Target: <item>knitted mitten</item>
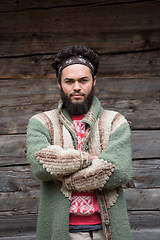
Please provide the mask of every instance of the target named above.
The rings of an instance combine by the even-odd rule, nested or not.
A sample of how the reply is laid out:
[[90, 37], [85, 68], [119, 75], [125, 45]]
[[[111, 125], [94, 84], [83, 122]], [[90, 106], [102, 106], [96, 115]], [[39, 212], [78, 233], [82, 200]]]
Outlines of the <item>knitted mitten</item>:
[[75, 173], [72, 175], [65, 177], [64, 182], [65, 187], [70, 191], [72, 190], [81, 192], [82, 191], [89, 191], [95, 189], [102, 189], [104, 185], [111, 175], [114, 170], [115, 166], [113, 164], [109, 163], [108, 163], [102, 159], [94, 159], [91, 165], [88, 167]]
[[42, 149], [42, 150], [34, 154], [36, 156], [38, 161], [43, 165], [43, 168], [45, 168], [47, 172], [58, 177], [61, 176], [65, 176], [87, 167], [91, 164], [91, 161], [88, 153], [84, 152], [79, 152], [78, 150], [72, 149], [63, 150], [60, 146], [56, 145], [52, 145]]

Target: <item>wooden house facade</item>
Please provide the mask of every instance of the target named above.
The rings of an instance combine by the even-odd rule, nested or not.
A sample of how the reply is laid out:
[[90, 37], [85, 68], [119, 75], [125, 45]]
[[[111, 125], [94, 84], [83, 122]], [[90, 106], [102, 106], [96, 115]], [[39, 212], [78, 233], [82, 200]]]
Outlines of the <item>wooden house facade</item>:
[[35, 235], [40, 186], [40, 182], [34, 178], [30, 170], [30, 166], [26, 156], [26, 130], [29, 118], [34, 114], [56, 107], [59, 99], [59, 93], [56, 82], [56, 77], [51, 65], [55, 55], [61, 48], [74, 44], [79, 44], [87, 46], [98, 52], [100, 56], [100, 65], [95, 93], [100, 100], [104, 108], [118, 111], [124, 115], [130, 123], [132, 132], [133, 171], [131, 180], [125, 188], [125, 193], [129, 218], [132, 230], [133, 240], [160, 240], [160, 234], [160, 0], [85, 0], [61, 0], [37, 0], [33, 1], [17, 0], [0, 0], [0, 240], [35, 240]]

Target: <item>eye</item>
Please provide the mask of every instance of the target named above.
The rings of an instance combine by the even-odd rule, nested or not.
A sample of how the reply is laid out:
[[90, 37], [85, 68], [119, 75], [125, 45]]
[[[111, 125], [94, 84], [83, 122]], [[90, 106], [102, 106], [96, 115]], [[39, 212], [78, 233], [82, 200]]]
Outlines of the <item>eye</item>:
[[68, 79], [66, 80], [65, 81], [66, 84], [71, 84], [73, 81], [69, 79]]
[[89, 80], [86, 79], [81, 79], [81, 83], [85, 83]]

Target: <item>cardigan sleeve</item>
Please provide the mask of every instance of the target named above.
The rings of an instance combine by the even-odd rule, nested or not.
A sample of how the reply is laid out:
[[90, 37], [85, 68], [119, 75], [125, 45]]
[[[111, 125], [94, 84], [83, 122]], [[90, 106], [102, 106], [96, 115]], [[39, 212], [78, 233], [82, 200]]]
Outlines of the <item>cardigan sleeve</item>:
[[52, 175], [47, 172], [45, 168], [43, 168], [43, 165], [38, 161], [37, 160], [35, 154], [37, 152], [43, 148], [49, 146], [50, 144], [50, 136], [48, 131], [41, 122], [35, 119], [30, 119], [27, 130], [27, 158], [29, 159], [31, 167], [32, 172], [36, 178], [45, 181], [53, 180], [54, 179]]
[[131, 178], [132, 162], [131, 152], [130, 139], [130, 129], [128, 123], [124, 123], [111, 134], [109, 139], [109, 143], [105, 150], [99, 155], [99, 159], [103, 159], [110, 163], [114, 164], [115, 168], [113, 173], [110, 177], [106, 183], [104, 187], [110, 189], [112, 189], [127, 183], [130, 179]]
[[92, 165], [87, 168], [76, 173], [71, 176], [65, 178], [64, 181], [65, 187], [69, 190], [83, 191], [106, 188], [112, 189], [127, 183], [131, 177], [131, 159], [130, 136], [130, 130], [128, 124], [124, 123], [110, 135], [109, 142], [107, 146], [99, 156], [97, 162], [96, 160], [97, 165], [92, 166]]
[[27, 156], [31, 163], [31, 167], [34, 175], [38, 178], [45, 181], [52, 180], [59, 177], [65, 176], [87, 167], [90, 165], [90, 159], [89, 154], [84, 152], [80, 152], [74, 149], [69, 149], [65, 150], [57, 145], [51, 145], [50, 135], [48, 130], [41, 122], [36, 119], [32, 118], [29, 122], [27, 133]]

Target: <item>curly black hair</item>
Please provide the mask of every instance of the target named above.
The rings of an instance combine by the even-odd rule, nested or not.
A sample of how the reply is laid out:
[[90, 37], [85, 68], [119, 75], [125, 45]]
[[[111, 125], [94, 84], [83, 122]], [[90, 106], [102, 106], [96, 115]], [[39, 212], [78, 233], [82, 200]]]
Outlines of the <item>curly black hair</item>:
[[99, 64], [99, 58], [98, 54], [91, 49], [81, 45], [72, 45], [74, 46], [70, 46], [63, 49], [59, 52], [57, 54], [52, 65], [52, 66], [56, 71], [56, 75], [58, 79], [59, 77], [59, 83], [61, 79], [61, 76], [58, 76], [58, 69], [60, 64], [65, 60], [72, 56], [76, 56], [80, 55], [87, 59], [91, 62], [94, 67], [94, 71], [93, 76], [97, 74], [97, 72]]

